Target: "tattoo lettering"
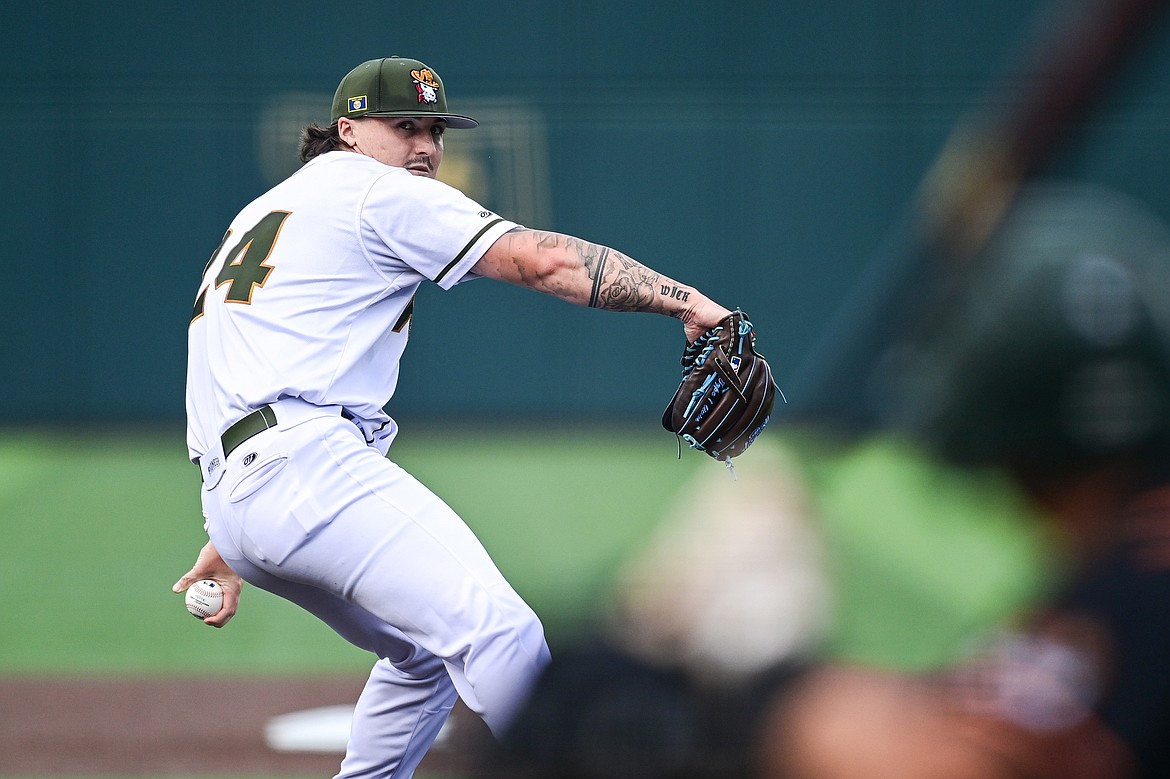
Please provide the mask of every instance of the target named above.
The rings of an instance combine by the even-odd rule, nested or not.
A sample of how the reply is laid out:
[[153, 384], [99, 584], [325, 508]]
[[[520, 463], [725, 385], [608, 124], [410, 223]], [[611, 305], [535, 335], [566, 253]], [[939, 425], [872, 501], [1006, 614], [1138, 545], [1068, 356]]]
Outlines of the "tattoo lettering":
[[673, 298], [685, 302], [688, 300], [690, 291], [682, 289], [674, 285], [661, 285], [660, 290], [661, 297]]

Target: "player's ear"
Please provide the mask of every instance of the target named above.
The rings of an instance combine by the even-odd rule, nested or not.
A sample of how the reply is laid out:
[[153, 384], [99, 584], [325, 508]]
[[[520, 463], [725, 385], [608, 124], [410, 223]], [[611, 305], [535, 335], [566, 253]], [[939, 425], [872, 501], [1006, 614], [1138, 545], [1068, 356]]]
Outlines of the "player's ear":
[[340, 140], [350, 146], [356, 146], [355, 124], [349, 117], [339, 117], [337, 122], [338, 126], [338, 136]]

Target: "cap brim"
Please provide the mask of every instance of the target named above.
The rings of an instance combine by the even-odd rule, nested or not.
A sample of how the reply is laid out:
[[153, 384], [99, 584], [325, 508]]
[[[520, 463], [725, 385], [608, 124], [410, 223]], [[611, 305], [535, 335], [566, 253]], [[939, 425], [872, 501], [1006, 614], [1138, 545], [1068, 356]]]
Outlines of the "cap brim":
[[471, 117], [451, 114], [442, 114], [413, 111], [390, 111], [388, 112], [370, 112], [360, 115], [372, 117], [429, 117], [444, 120], [448, 127], [455, 129], [471, 129], [479, 126], [479, 122]]

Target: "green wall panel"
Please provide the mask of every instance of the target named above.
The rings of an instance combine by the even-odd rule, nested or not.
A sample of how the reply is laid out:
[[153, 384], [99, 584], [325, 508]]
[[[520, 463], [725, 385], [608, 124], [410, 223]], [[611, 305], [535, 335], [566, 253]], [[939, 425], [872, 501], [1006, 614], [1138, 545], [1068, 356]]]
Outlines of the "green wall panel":
[[[422, 58], [442, 73], [454, 103], [474, 104], [494, 120], [474, 138], [449, 140], [449, 164], [488, 205], [532, 224], [604, 241], [753, 314], [783, 383], [813, 356], [820, 336], [869, 260], [879, 254], [954, 123], [979, 102], [1028, 38], [1040, 3], [1015, 0], [805, 3], [550, 2], [519, 0], [504, 7], [459, 1], [444, 4], [441, 22], [431, 7], [368, 3], [358, 15], [329, 13], [316, 2], [261, 2], [229, 6], [67, 2], [8, 9], [0, 29], [0, 118], [10, 131], [4, 171], [0, 304], [0, 424], [51, 419], [163, 421], [181, 418], [186, 323], [199, 273], [229, 218], [291, 160], [298, 122], [324, 111], [338, 77], [362, 59], [395, 53]], [[482, 420], [535, 416], [573, 422], [621, 415], [653, 423], [674, 381], [680, 330], [670, 321], [586, 311], [478, 281], [448, 293], [426, 290], [393, 410], [404, 418], [443, 415]], [[1108, 101], [1057, 161], [1056, 172], [1117, 185], [1170, 215], [1170, 190], [1164, 185], [1170, 137], [1170, 33], [1160, 25]], [[492, 341], [529, 333], [502, 357]], [[632, 379], [645, 389], [633, 397], [621, 388]]]

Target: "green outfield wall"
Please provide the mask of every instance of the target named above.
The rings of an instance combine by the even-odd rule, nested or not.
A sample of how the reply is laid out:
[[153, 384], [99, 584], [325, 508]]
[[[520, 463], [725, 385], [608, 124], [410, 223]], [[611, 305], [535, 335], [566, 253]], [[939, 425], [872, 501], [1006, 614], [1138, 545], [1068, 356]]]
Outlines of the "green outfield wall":
[[[324, 4], [297, 1], [236, 3], [29, 3], [5, 10], [0, 30], [0, 117], [9, 137], [3, 168], [0, 340], [0, 422], [177, 420], [182, 416], [186, 326], [201, 270], [234, 212], [294, 167], [297, 130], [305, 120], [324, 119], [333, 88], [343, 74], [363, 59], [392, 54], [421, 58], [443, 74], [452, 104], [482, 118], [482, 130], [450, 134], [445, 176], [495, 210], [521, 222], [606, 242], [753, 315], [783, 384], [814, 354], [820, 336], [870, 258], [880, 254], [955, 122], [979, 104], [1028, 38], [1041, 4], [1032, 0], [850, 0], [846, 2], [515, 2], [367, 3], [342, 13]], [[502, 420], [524, 415], [579, 423], [602, 415], [653, 418], [672, 389], [681, 334], [674, 322], [593, 312], [483, 281], [421, 293], [394, 414]], [[1050, 172], [1114, 185], [1170, 216], [1170, 30], [1159, 25], [1097, 111], [1058, 156]], [[646, 392], [630, 394], [623, 386], [633, 379]]]

